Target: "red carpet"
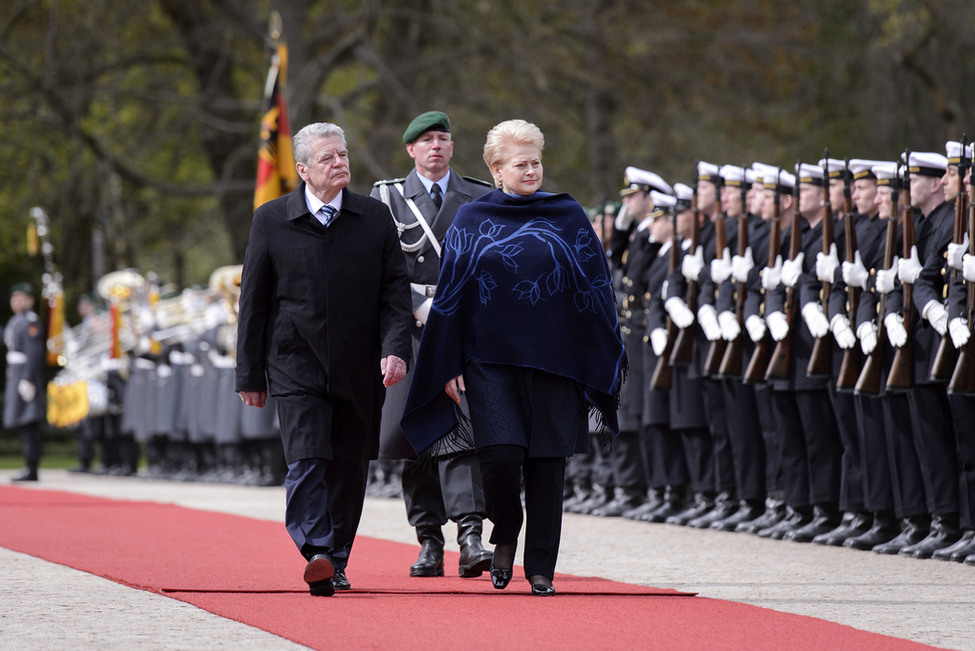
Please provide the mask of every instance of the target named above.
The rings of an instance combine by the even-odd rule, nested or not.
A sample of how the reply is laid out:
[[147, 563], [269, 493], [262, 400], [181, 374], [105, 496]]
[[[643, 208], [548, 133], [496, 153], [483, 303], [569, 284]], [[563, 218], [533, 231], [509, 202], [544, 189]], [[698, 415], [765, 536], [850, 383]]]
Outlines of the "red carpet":
[[[794, 649], [800, 639], [804, 649], [882, 649], [895, 651], [933, 648], [816, 619], [730, 602], [693, 597], [677, 592], [584, 577], [558, 575], [555, 582], [560, 595], [547, 599], [531, 598], [519, 568], [507, 591], [494, 591], [486, 574], [481, 579], [410, 579], [404, 570], [415, 560], [415, 546], [361, 537], [357, 539], [348, 571], [354, 590], [331, 598], [310, 598], [300, 575], [304, 565], [282, 524], [162, 504], [109, 500], [67, 493], [0, 486], [0, 546], [91, 573], [137, 588], [167, 595], [225, 617], [246, 623], [317, 649], [337, 648], [427, 649], [457, 646], [459, 630], [465, 631], [461, 647], [475, 649], [557, 648], [732, 649]], [[456, 567], [458, 554], [447, 554], [447, 567]]]

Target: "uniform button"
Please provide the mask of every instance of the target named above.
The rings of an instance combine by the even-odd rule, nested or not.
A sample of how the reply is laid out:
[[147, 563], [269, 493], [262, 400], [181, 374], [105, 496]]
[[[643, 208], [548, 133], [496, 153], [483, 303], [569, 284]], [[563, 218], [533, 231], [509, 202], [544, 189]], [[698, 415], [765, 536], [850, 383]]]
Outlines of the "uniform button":
[[644, 336], [643, 339], [644, 343], [648, 343], [649, 342], [649, 338], [648, 336]]
[[425, 257], [421, 255], [417, 257], [416, 262], [421, 264], [425, 261]]
[[415, 324], [417, 328], [421, 328], [423, 325], [424, 324], [420, 321], [418, 319], [415, 323]]
[[631, 318], [631, 312], [630, 310], [626, 310], [625, 313], [626, 318]]

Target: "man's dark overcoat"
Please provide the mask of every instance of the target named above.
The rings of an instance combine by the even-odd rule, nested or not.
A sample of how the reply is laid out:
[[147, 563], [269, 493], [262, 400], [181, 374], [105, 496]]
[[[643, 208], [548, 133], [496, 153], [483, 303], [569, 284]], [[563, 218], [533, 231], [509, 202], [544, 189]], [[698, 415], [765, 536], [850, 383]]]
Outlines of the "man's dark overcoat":
[[334, 459], [351, 462], [377, 458], [380, 418], [385, 391], [380, 372], [380, 359], [391, 354], [409, 362], [412, 352], [410, 331], [411, 307], [409, 278], [406, 264], [388, 208], [379, 201], [343, 189], [342, 210], [327, 229], [308, 211], [303, 183], [289, 195], [259, 206], [253, 220], [242, 273], [238, 331], [236, 391], [267, 391], [276, 399], [287, 463], [306, 458]]

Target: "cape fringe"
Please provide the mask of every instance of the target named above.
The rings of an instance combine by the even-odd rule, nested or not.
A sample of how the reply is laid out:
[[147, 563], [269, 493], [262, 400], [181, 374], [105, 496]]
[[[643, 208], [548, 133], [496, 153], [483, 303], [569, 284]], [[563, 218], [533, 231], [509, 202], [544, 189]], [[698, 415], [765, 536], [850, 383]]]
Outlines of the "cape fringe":
[[424, 450], [418, 453], [418, 457], [421, 463], [428, 462], [440, 458], [473, 453], [475, 446], [471, 420], [459, 407], [455, 406], [455, 411], [458, 421], [454, 427]]

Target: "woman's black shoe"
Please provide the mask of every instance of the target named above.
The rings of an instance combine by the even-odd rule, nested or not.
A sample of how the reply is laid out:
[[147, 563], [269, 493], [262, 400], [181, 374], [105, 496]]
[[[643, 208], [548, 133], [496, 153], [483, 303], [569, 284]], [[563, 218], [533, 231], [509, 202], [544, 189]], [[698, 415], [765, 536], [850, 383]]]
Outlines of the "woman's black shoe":
[[496, 568], [492, 562], [490, 573], [493, 587], [500, 590], [506, 588], [512, 578], [513, 572], [511, 568]]
[[557, 594], [552, 584], [550, 579], [541, 575], [532, 575], [528, 579], [532, 587], [531, 592], [532, 596], [551, 596]]

